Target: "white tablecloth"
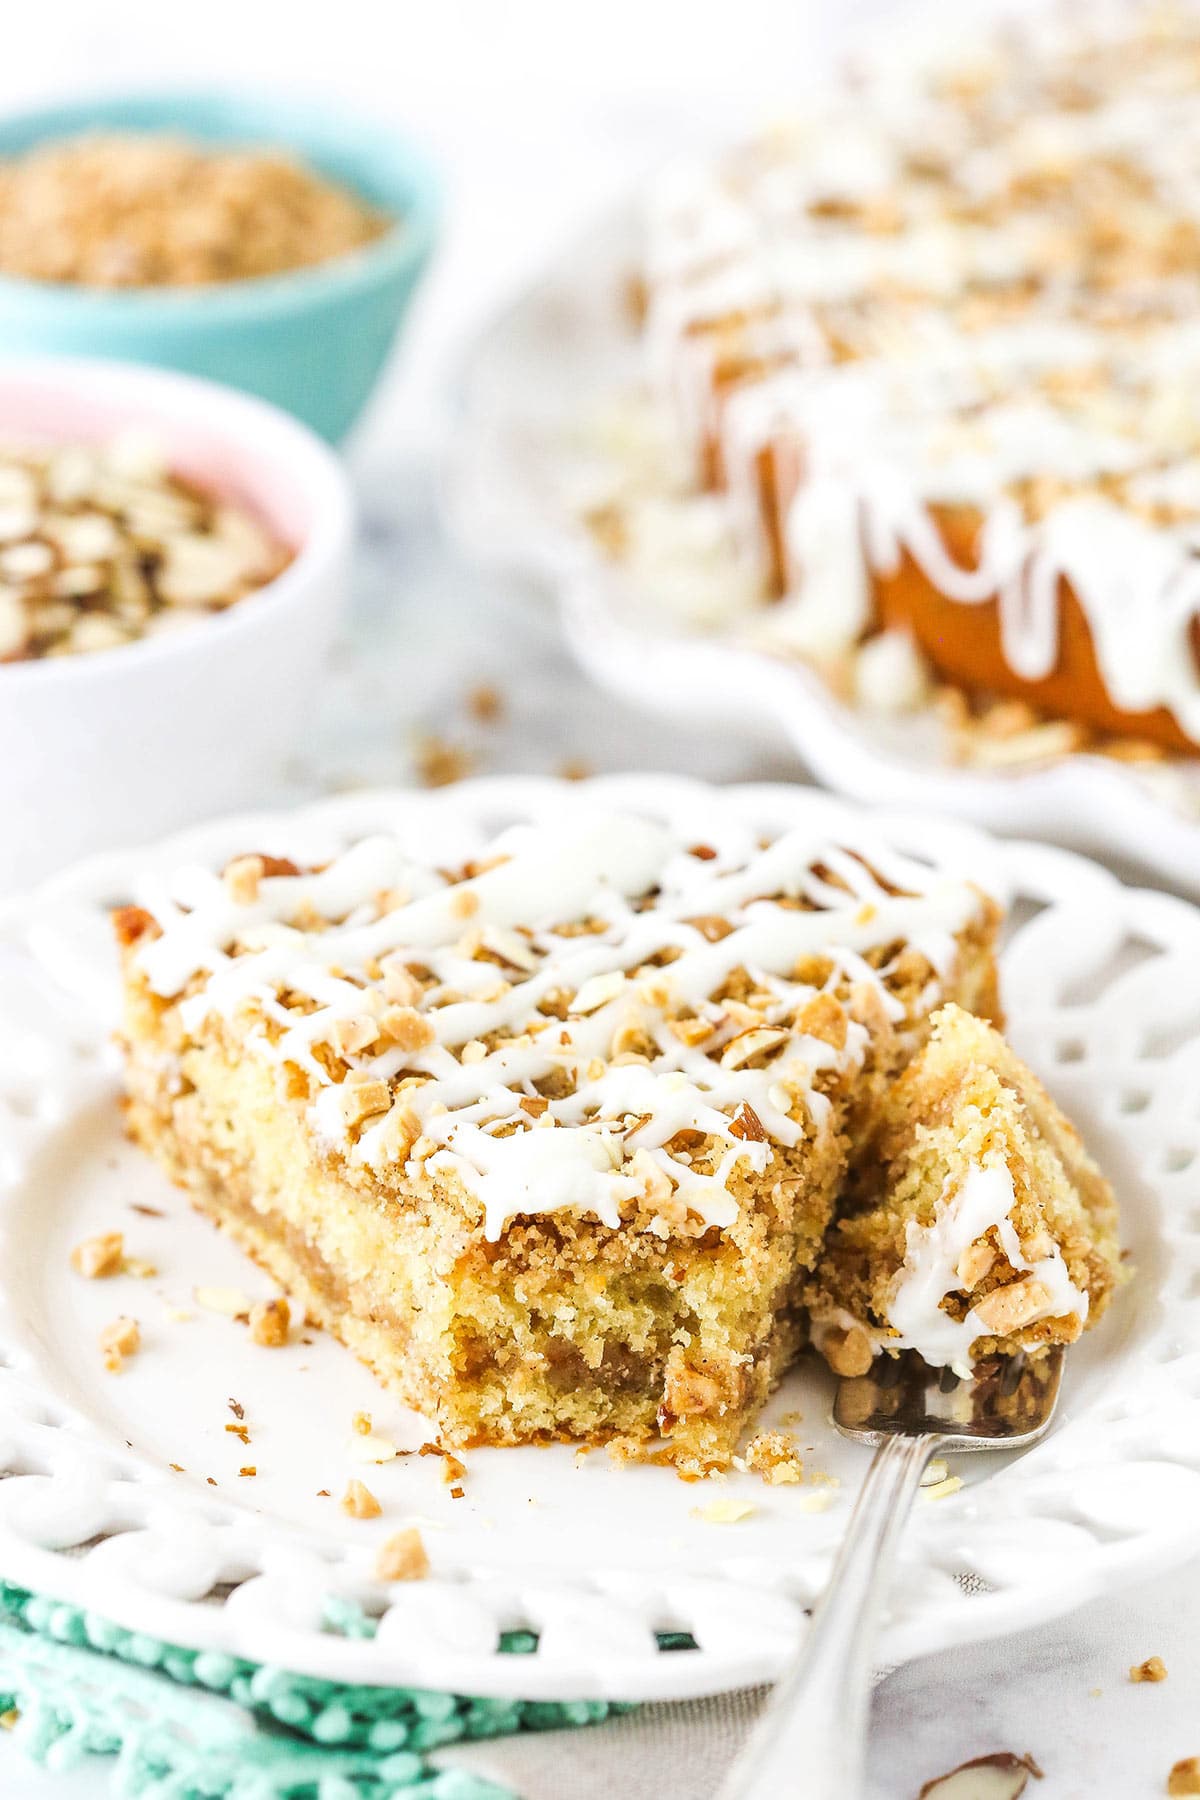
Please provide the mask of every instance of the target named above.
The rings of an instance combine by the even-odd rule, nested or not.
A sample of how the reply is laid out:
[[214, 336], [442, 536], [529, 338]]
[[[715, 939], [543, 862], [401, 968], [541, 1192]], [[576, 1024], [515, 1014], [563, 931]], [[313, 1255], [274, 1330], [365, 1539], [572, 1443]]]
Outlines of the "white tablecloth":
[[[442, 259], [422, 298], [403, 357], [353, 453], [366, 521], [351, 640], [373, 645], [369, 666], [347, 651], [338, 656], [314, 736], [294, 770], [289, 791], [408, 778], [415, 738], [424, 731], [469, 748], [480, 771], [556, 771], [570, 758], [597, 770], [658, 767], [722, 780], [796, 775], [783, 754], [631, 713], [590, 689], [565, 660], [548, 610], [518, 587], [472, 571], [439, 535], [432, 464], [450, 429], [441, 393], [460, 347], [478, 323], [593, 211], [666, 154], [777, 107], [824, 63], [849, 21], [896, 31], [889, 0], [740, 0], [736, 9], [690, 0], [575, 0], [442, 0], [343, 0], [333, 14], [276, 0], [209, 0], [203, 8], [161, 8], [157, 0], [57, 0], [56, 6], [22, 11], [20, 48], [0, 68], [0, 105], [88, 82], [203, 81], [228, 76], [321, 88], [409, 124], [428, 139], [447, 171], [452, 209]], [[1163, 1793], [1171, 1762], [1200, 1749], [1200, 1565], [1165, 1575], [1038, 1632], [931, 1659], [894, 1675], [878, 1689], [873, 1720], [870, 1800], [911, 1800], [929, 1776], [993, 1748], [1032, 1752], [1047, 1773], [1037, 1800], [1135, 1800]], [[529, 1800], [586, 1800], [613, 1792], [692, 1800], [708, 1794], [737, 1716], [704, 1708], [627, 1720], [592, 1732], [456, 1752], [515, 1779]], [[63, 1778], [26, 1771], [0, 1737], [2, 1800], [98, 1800], [107, 1788], [101, 1766]], [[484, 681], [503, 694], [504, 718], [486, 727], [471, 719], [466, 695]], [[1169, 1667], [1165, 1685], [1132, 1686], [1127, 1667], [1157, 1653]]]

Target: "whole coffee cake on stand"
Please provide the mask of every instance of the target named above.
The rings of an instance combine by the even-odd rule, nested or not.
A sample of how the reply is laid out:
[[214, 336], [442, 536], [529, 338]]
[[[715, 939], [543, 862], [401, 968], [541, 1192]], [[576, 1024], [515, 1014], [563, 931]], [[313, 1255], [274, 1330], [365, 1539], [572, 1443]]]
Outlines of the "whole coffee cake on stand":
[[[1042, 14], [927, 68], [867, 67], [860, 83], [727, 154], [670, 168], [646, 198], [640, 287], [645, 375], [690, 463], [693, 492], [718, 498], [771, 643], [818, 662], [839, 690], [887, 710], [929, 696], [938, 681], [975, 711], [1000, 705], [1057, 722], [1056, 745], [1196, 754], [1200, 737], [1200, 428], [1186, 400], [1200, 368], [1193, 288], [1200, 247], [1200, 8], [1124, 4]], [[653, 564], [685, 511], [633, 496], [611, 534], [636, 563]], [[747, 592], [732, 584], [729, 623], [746, 622]]]

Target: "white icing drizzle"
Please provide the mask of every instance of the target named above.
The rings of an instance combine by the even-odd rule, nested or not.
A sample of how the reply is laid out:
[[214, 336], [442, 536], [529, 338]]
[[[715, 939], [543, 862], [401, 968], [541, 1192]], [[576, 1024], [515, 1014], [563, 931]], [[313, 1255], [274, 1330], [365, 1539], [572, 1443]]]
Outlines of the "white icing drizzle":
[[[255, 898], [239, 900], [217, 873], [191, 868], [140, 896], [163, 928], [137, 955], [151, 990], [179, 1002], [185, 1030], [202, 1035], [207, 1020], [244, 1018], [253, 1054], [304, 1070], [316, 1090], [309, 1112], [316, 1133], [358, 1165], [451, 1172], [481, 1200], [492, 1240], [515, 1218], [570, 1208], [617, 1227], [627, 1203], [654, 1201], [659, 1234], [668, 1215], [723, 1228], [738, 1216], [734, 1187], [740, 1172], [765, 1173], [775, 1153], [836, 1124], [820, 1079], [859, 1067], [869, 1042], [866, 1027], [849, 1017], [844, 1049], [804, 1030], [803, 1013], [821, 990], [795, 978], [799, 960], [817, 955], [832, 966], [824, 987], [843, 1003], [853, 988], [871, 987], [891, 1020], [904, 1010], [865, 953], [895, 943], [919, 949], [936, 972], [923, 999], [933, 1005], [957, 958], [956, 936], [981, 910], [978, 890], [922, 869], [861, 834], [846, 832], [836, 845], [811, 830], [795, 829], [763, 848], [741, 824], [722, 821], [699, 857], [664, 827], [639, 817], [590, 813], [584, 801], [571, 827], [519, 827], [475, 848], [484, 871], [461, 880], [422, 861], [414, 843], [381, 836], [358, 841], [319, 872], [262, 877]], [[415, 1007], [429, 1041], [411, 1050], [386, 1039], [325, 1066], [337, 1025], [381, 1014], [381, 958], [425, 972]], [[345, 1081], [392, 1083], [392, 1110], [347, 1123]], [[710, 1173], [670, 1145], [680, 1131], [697, 1131], [717, 1145]], [[751, 1012], [712, 998], [739, 968], [754, 984]], [[624, 1031], [651, 1041], [648, 1061], [613, 1052]], [[716, 942], [697, 924], [716, 917], [730, 927]], [[766, 1135], [746, 1134], [738, 1116], [749, 1107]], [[562, 1071], [570, 1091], [538, 1090]], [[758, 1064], [751, 1028], [768, 1032]], [[564, 1020], [539, 1010], [548, 998]], [[702, 1022], [680, 1035], [680, 1019]]]
[[[1148, 257], [1176, 225], [1200, 237], [1200, 99], [1190, 78], [1200, 40], [1197, 8], [1178, 8], [1168, 22], [1127, 6], [1066, 32], [1054, 23], [1027, 29], [1019, 47], [991, 45], [992, 80], [956, 91], [926, 77], [843, 98], [715, 164], [673, 169], [649, 203], [648, 372], [693, 441], [719, 440], [731, 514], [747, 540], [764, 552], [756, 476], [764, 447], [802, 445], [804, 476], [784, 518], [791, 593], [773, 613], [771, 638], [819, 659], [854, 645], [869, 622], [870, 576], [893, 573], [907, 553], [938, 592], [965, 607], [997, 600], [1005, 660], [1031, 682], [1057, 666], [1062, 584], [1069, 584], [1087, 618], [1100, 676], [1115, 706], [1131, 714], [1162, 706], [1200, 743], [1200, 673], [1188, 634], [1200, 611], [1200, 437], [1187, 398], [1200, 379], [1192, 274], [1186, 256], [1141, 274], [1136, 265], [1100, 278], [1071, 194], [1123, 158], [1137, 176], [1107, 203]], [[984, 515], [979, 563], [966, 569], [949, 556], [930, 509], [962, 500]], [[1016, 481], [1048, 477], [1081, 488], [1027, 518], [1009, 492]], [[722, 393], [715, 373], [732, 348], [756, 365]], [[1137, 509], [1151, 499], [1185, 509], [1167, 522]], [[849, 344], [850, 361], [834, 361], [834, 346]]]
[[1002, 1251], [1014, 1270], [1031, 1275], [1047, 1289], [1045, 1304], [1023, 1322], [1074, 1316], [1084, 1322], [1088, 1311], [1088, 1295], [1072, 1282], [1060, 1248], [1033, 1262], [1026, 1259], [1010, 1215], [1015, 1204], [1014, 1180], [1006, 1163], [998, 1158], [971, 1167], [959, 1188], [944, 1192], [931, 1225], [923, 1226], [910, 1219], [906, 1229], [906, 1256], [890, 1297], [886, 1322], [896, 1335], [884, 1339], [888, 1350], [916, 1349], [930, 1366], [949, 1366], [962, 1377], [970, 1377], [974, 1341], [994, 1334], [973, 1308], [958, 1322], [942, 1309], [942, 1301], [963, 1287], [956, 1270], [964, 1251], [994, 1228]]

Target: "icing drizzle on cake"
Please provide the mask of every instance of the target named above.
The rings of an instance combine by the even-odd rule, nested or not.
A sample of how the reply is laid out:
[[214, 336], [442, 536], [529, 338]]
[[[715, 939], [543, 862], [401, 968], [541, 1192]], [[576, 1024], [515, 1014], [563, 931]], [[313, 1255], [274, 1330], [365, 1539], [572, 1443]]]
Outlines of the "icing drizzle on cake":
[[705, 845], [688, 846], [666, 828], [636, 815], [589, 814], [585, 805], [572, 826], [518, 826], [487, 843], [466, 871], [438, 870], [421, 858], [414, 838], [369, 836], [316, 872], [265, 876], [246, 897], [210, 869], [187, 869], [141, 895], [163, 932], [135, 953], [152, 992], [179, 1000], [184, 1029], [197, 1034], [210, 1020], [246, 1021], [246, 1048], [309, 1078], [311, 1124], [334, 1151], [376, 1170], [404, 1163], [454, 1175], [483, 1205], [489, 1239], [516, 1218], [570, 1208], [616, 1228], [633, 1208], [651, 1213], [650, 1229], [727, 1227], [736, 1217], [738, 1172], [764, 1173], [775, 1152], [831, 1127], [831, 1105], [822, 1085], [860, 1066], [869, 1046], [869, 1019], [898, 1020], [905, 1010], [887, 984], [895, 958], [912, 948], [929, 962], [932, 988], [954, 967], [957, 937], [986, 903], [971, 885], [926, 871], [859, 832], [790, 831], [764, 847], [742, 825], [723, 824]]
[[[786, 445], [804, 473], [783, 518], [787, 595], [771, 616], [771, 639], [819, 657], [852, 647], [870, 622], [870, 575], [892, 575], [907, 554], [938, 592], [966, 607], [999, 599], [1004, 656], [1016, 674], [1037, 681], [1057, 665], [1061, 584], [1069, 584], [1089, 623], [1099, 674], [1113, 702], [1128, 714], [1167, 707], [1187, 736], [1200, 742], [1200, 674], [1189, 634], [1200, 611], [1200, 429], [1183, 399], [1200, 377], [1192, 282], [1200, 245], [1200, 13], [1129, 6], [1096, 9], [1084, 25], [1026, 24], [1020, 39], [994, 41], [967, 67], [877, 81], [714, 163], [675, 166], [662, 177], [648, 204], [646, 353], [650, 378], [695, 447], [718, 445], [731, 514], [747, 552], [762, 554], [762, 453]], [[972, 505], [983, 517], [977, 562], [965, 567], [949, 554], [934, 515], [938, 505]], [[1020, 488], [1033, 481], [1062, 488], [1049, 505], [1026, 507]]]

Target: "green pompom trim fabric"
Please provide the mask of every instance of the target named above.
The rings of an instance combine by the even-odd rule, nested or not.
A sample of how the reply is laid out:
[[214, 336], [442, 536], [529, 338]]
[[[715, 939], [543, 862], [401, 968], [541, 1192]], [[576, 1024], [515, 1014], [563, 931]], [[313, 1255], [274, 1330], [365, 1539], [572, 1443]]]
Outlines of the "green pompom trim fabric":
[[[630, 1708], [603, 1702], [548, 1703], [461, 1696], [422, 1689], [348, 1686], [213, 1652], [184, 1649], [123, 1628], [84, 1610], [0, 1581], [0, 1713], [8, 1714], [16, 1746], [49, 1770], [66, 1771], [88, 1754], [113, 1756], [113, 1792], [122, 1800], [437, 1800], [515, 1800], [510, 1791], [461, 1771], [433, 1769], [427, 1753], [457, 1741], [590, 1724]], [[350, 1636], [373, 1636], [376, 1622], [356, 1607], [331, 1602], [327, 1610], [329, 1629]], [[537, 1649], [533, 1634], [513, 1632], [501, 1640], [502, 1651], [519, 1656]], [[671, 1636], [659, 1640], [663, 1649], [688, 1648], [692, 1640]]]

